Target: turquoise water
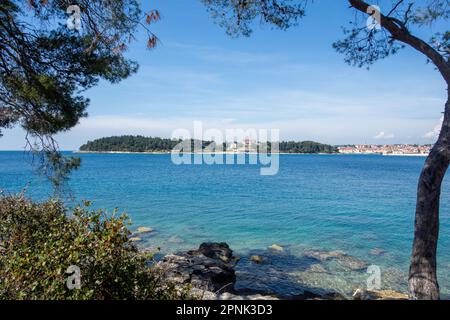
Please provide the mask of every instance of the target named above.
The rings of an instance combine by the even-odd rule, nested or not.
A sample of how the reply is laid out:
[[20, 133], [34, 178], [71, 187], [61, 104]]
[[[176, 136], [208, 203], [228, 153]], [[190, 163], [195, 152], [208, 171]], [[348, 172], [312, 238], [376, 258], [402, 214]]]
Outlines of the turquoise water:
[[[88, 199], [94, 201], [95, 206], [112, 210], [117, 207], [130, 215], [135, 226], [150, 226], [156, 230], [144, 239], [142, 246], [161, 247], [163, 253], [194, 248], [204, 241], [225, 241], [242, 258], [238, 266], [238, 287], [248, 287], [287, 294], [298, 294], [305, 288], [335, 290], [348, 295], [356, 288], [365, 286], [367, 275], [364, 271], [349, 270], [335, 261], [312, 261], [303, 254], [311, 250], [340, 250], [367, 263], [380, 266], [382, 274], [382, 288], [387, 289], [405, 290], [409, 258], [411, 249], [417, 179], [424, 161], [422, 157], [392, 157], [361, 155], [280, 155], [280, 172], [274, 176], [260, 176], [257, 165], [172, 165], [170, 155], [132, 154], [82, 154], [82, 168], [74, 173], [70, 183], [72, 194], [77, 200]], [[52, 193], [47, 182], [33, 174], [28, 155], [21, 152], [0, 152], [0, 188], [12, 194], [27, 187], [27, 194], [35, 199], [44, 199]], [[444, 297], [450, 297], [450, 180], [447, 176], [442, 189], [441, 212], [441, 229], [439, 247], [439, 280]], [[249, 261], [249, 256], [256, 253], [267, 257], [268, 263], [257, 265]], [[285, 247], [284, 253], [271, 253], [266, 247], [276, 243]], [[373, 248], [383, 249], [383, 254], [373, 254]], [[319, 271], [310, 266], [318, 264], [324, 268]]]

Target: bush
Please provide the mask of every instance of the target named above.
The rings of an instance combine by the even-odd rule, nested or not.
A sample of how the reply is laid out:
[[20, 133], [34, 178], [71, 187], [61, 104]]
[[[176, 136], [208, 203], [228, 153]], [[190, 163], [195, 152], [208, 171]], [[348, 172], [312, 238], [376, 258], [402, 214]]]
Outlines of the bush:
[[[152, 257], [139, 251], [136, 246], [129, 241], [130, 232], [127, 228], [129, 221], [126, 215], [108, 214], [100, 210], [96, 211], [89, 209], [90, 203], [85, 203], [69, 212], [60, 201], [51, 200], [41, 203], [35, 203], [22, 196], [0, 196], [0, 299], [179, 299], [188, 298], [184, 290], [177, 289], [171, 284], [166, 282], [150, 263]], [[65, 274], [70, 265], [79, 267], [81, 276], [81, 288], [70, 290], [66, 284], [69, 274]]]

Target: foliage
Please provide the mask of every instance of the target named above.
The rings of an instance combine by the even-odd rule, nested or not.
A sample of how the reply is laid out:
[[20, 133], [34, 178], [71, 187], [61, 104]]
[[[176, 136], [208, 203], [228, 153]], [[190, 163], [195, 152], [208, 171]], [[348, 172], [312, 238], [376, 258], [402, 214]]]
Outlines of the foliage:
[[[171, 151], [174, 147], [183, 142], [181, 139], [171, 139], [155, 137], [134, 136], [128, 135], [116, 136], [97, 139], [93, 141], [89, 141], [80, 147], [80, 151], [103, 152], [167, 152]], [[210, 141], [201, 141], [193, 139], [183, 141], [188, 144], [182, 147], [188, 147], [190, 142], [192, 151], [197, 146], [203, 149], [211, 143]]]
[[125, 136], [116, 136], [97, 139], [93, 141], [89, 141], [80, 147], [80, 151], [113, 151], [136, 152], [146, 152], [169, 151], [173, 149], [181, 140], [164, 139], [164, 138], [155, 137], [133, 136], [127, 135]]
[[73, 157], [63, 156], [61, 152], [56, 152], [49, 150], [43, 150], [44, 157], [38, 157], [39, 161], [39, 171], [43, 174], [48, 177], [51, 183], [56, 187], [55, 191], [59, 192], [63, 191], [61, 188], [62, 185], [67, 182], [68, 178], [68, 173], [79, 168], [81, 164], [81, 159], [78, 157]]
[[[188, 298], [184, 290], [177, 291], [172, 284], [166, 282], [149, 263], [151, 256], [140, 252], [129, 240], [130, 232], [127, 228], [128, 220], [127, 215], [107, 214], [101, 210], [97, 211], [90, 210], [88, 201], [82, 206], [78, 206], [69, 212], [61, 202], [52, 199], [42, 203], [35, 203], [22, 196], [1, 196], [0, 201], [0, 299], [163, 299]], [[70, 265], [79, 266], [81, 273], [81, 288], [69, 290], [66, 285], [67, 276], [66, 271]]]
[[[408, 38], [422, 26], [422, 32], [431, 32], [431, 28], [427, 29], [423, 27], [439, 26], [440, 22], [446, 23], [450, 16], [450, 4], [448, 0], [430, 0], [422, 1], [388, 0], [377, 2], [378, 5], [388, 8], [380, 20], [382, 27], [367, 28], [367, 21], [368, 16], [375, 18], [378, 13], [367, 2], [359, 0], [342, 1], [343, 5], [348, 5], [355, 10], [354, 18], [349, 23], [349, 27], [343, 29], [345, 38], [334, 43], [333, 47], [340, 53], [344, 54], [346, 63], [360, 67], [369, 66], [379, 60], [396, 53], [407, 44], [413, 46], [413, 38]], [[249, 36], [254, 26], [253, 22], [258, 21], [283, 30], [298, 24], [300, 19], [305, 16], [308, 3], [314, 1], [300, 0], [202, 0], [213, 17], [220, 26], [225, 27], [228, 34]], [[429, 46], [440, 53], [447, 62], [450, 54], [448, 29], [429, 35]]]
[[[411, 45], [411, 41], [406, 39], [405, 35], [411, 36], [413, 31], [416, 31], [416, 27], [433, 26], [439, 22], [447, 20], [450, 16], [450, 6], [448, 0], [435, 0], [419, 2], [398, 0], [396, 1], [391, 1], [391, 9], [386, 12], [377, 12], [372, 9], [368, 9], [367, 12], [359, 12], [350, 23], [350, 28], [344, 28], [344, 33], [346, 37], [342, 40], [336, 42], [332, 45], [338, 52], [345, 55], [345, 61], [350, 64], [361, 67], [371, 65], [378, 60], [383, 59], [396, 53], [401, 49], [405, 48], [407, 44]], [[429, 44], [433, 49], [439, 52], [445, 57], [449, 58], [448, 39], [445, 43], [445, 34], [438, 32], [433, 35], [430, 35]], [[368, 14], [375, 18], [375, 15], [381, 15], [380, 21], [376, 22], [382, 24], [383, 28], [368, 28], [365, 24]], [[349, 1], [353, 5], [357, 1]]]
[[[169, 152], [178, 144], [183, 140], [174, 140], [155, 137], [131, 136], [115, 136], [113, 137], [107, 137], [88, 142], [80, 147], [80, 151], [97, 152], [156, 152], [160, 151], [165, 152]], [[316, 142], [310, 141], [297, 142], [293, 141], [283, 141], [279, 143], [279, 151], [284, 153], [333, 153], [338, 152], [336, 148], [330, 145], [322, 144]], [[214, 142], [206, 141], [201, 141], [202, 148], [204, 148]], [[270, 151], [271, 147], [270, 141], [265, 148]], [[224, 143], [222, 147], [226, 150], [228, 144]], [[195, 140], [191, 140], [192, 147]]]
[[259, 18], [261, 23], [267, 23], [273, 25], [278, 28], [284, 30], [297, 23], [298, 19], [302, 18], [305, 13], [305, 7], [308, 1], [304, 0], [299, 1], [287, 0], [282, 1], [276, 0], [261, 0], [257, 1], [251, 0], [201, 0], [206, 6], [208, 10], [221, 27], [225, 27], [228, 34], [234, 36], [242, 35], [249, 36], [252, 32], [252, 24], [255, 19]]
[[311, 141], [296, 142], [294, 141], [282, 141], [279, 145], [279, 151], [283, 153], [337, 153], [338, 151], [336, 147]]
[[[158, 39], [148, 30], [147, 25], [159, 20], [159, 12], [153, 11], [142, 15], [138, 0], [115, 0], [111, 1], [97, 0], [50, 0], [40, 1], [5, 0], [0, 2], [0, 137], [2, 129], [20, 125], [27, 133], [27, 144], [30, 149], [40, 151], [43, 160], [50, 160], [46, 163], [51, 166], [55, 157], [51, 154], [59, 151], [52, 137], [57, 133], [67, 131], [76, 125], [82, 117], [86, 117], [89, 100], [82, 94], [88, 89], [96, 85], [101, 78], [116, 84], [137, 71], [137, 63], [124, 57], [124, 53], [138, 26], [144, 26], [149, 34], [148, 47], [154, 47]], [[69, 16], [66, 11], [72, 5], [76, 5], [80, 8], [81, 30], [67, 28], [66, 22]], [[52, 176], [53, 180], [57, 180], [58, 176]]]

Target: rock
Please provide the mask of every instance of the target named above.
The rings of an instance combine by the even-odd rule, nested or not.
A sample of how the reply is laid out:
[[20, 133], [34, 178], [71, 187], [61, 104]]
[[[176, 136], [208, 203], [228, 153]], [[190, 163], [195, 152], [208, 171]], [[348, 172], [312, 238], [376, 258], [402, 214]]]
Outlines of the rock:
[[366, 296], [366, 292], [363, 290], [358, 288], [353, 294], [352, 296], [354, 300], [365, 300], [364, 297]]
[[175, 236], [171, 236], [167, 241], [170, 243], [172, 243], [179, 244], [184, 242], [184, 240], [179, 237]]
[[325, 273], [327, 272], [325, 268], [320, 264], [312, 264], [307, 270], [307, 272], [321, 273]]
[[144, 253], [155, 254], [159, 252], [160, 250], [160, 248], [158, 247], [149, 247], [142, 249], [143, 254]]
[[321, 261], [326, 261], [332, 259], [339, 258], [344, 256], [347, 254], [344, 252], [339, 250], [331, 251], [311, 250], [310, 250], [305, 253], [306, 256], [314, 258]]
[[384, 254], [387, 252], [383, 249], [379, 248], [374, 248], [372, 249], [371, 249], [369, 253], [372, 255], [379, 256]]
[[[310, 299], [336, 300], [346, 298], [340, 294], [324, 290], [304, 291], [301, 295], [295, 296], [282, 296], [271, 290], [256, 290], [253, 288], [244, 288], [235, 289], [234, 287], [236, 280], [235, 266], [238, 258], [234, 256], [232, 251], [226, 243], [204, 243], [196, 250], [192, 250], [175, 254], [167, 255], [160, 261], [156, 265], [156, 269], [161, 272], [161, 276], [174, 284], [180, 291], [189, 289], [189, 294], [198, 299], [207, 300], [264, 300], [297, 299], [305, 300]], [[311, 271], [316, 272], [316, 277], [323, 277], [322, 272], [326, 272], [325, 268], [319, 264], [314, 264], [310, 266]], [[254, 255], [250, 259], [253, 261], [265, 260], [266, 257]], [[258, 275], [251, 273], [251, 276], [257, 278]], [[289, 275], [283, 274], [284, 279]]]
[[305, 253], [306, 256], [312, 258], [316, 259], [322, 262], [327, 261], [334, 259], [341, 265], [346, 268], [352, 270], [356, 270], [354, 271], [361, 270], [367, 268], [368, 264], [365, 262], [355, 257], [349, 255], [342, 251], [338, 250], [334, 251], [330, 251], [310, 250]]
[[214, 259], [219, 259], [225, 262], [230, 262], [233, 256], [232, 255], [232, 251], [226, 243], [202, 243], [199, 248], [198, 250], [190, 251], [188, 252], [195, 255], [198, 254], [202, 254], [207, 257]]
[[282, 246], [277, 244], [274, 244], [270, 246], [269, 249], [273, 250], [274, 251], [281, 252], [285, 251], [284, 250]]
[[314, 300], [348, 300], [345, 296], [338, 292], [327, 292], [323, 294], [321, 294], [319, 298], [315, 298]]
[[139, 237], [132, 237], [128, 239], [132, 242], [139, 242], [143, 240]]
[[404, 293], [398, 292], [391, 290], [369, 290], [357, 289], [353, 295], [354, 300], [408, 300], [408, 295]]
[[199, 249], [165, 256], [156, 266], [163, 271], [168, 280], [170, 280], [179, 285], [190, 285], [201, 290], [215, 292], [225, 292], [233, 290], [236, 277], [234, 268], [236, 260], [232, 255], [232, 251], [226, 243], [204, 243], [200, 245]]
[[135, 234], [140, 234], [153, 232], [153, 229], [148, 227], [144, 227], [142, 226], [137, 228]]
[[264, 257], [257, 255], [252, 255], [250, 258], [251, 261], [255, 263], [260, 264], [268, 260]]
[[216, 300], [218, 299], [218, 295], [215, 293], [210, 291], [202, 290], [197, 288], [193, 288], [190, 290], [190, 294], [195, 298], [199, 300]]
[[279, 300], [279, 298], [275, 297], [276, 296], [257, 294], [247, 295], [238, 295], [227, 292], [217, 296], [218, 301], [219, 300]]
[[344, 256], [340, 257], [337, 260], [339, 264], [340, 264], [346, 268], [351, 269], [349, 270], [357, 271], [365, 269], [369, 266], [367, 263], [355, 257], [347, 255]]
[[221, 294], [217, 294], [213, 292], [209, 291], [201, 290], [197, 288], [193, 288], [190, 293], [196, 298], [202, 300], [279, 300], [279, 298], [275, 296], [271, 295], [263, 295], [258, 293], [254, 294], [237, 294], [226, 292]]

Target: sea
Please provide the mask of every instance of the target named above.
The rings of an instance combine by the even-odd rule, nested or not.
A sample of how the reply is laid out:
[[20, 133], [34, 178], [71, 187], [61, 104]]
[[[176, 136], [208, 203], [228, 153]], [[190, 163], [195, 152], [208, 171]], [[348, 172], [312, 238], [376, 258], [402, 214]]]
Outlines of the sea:
[[[170, 154], [77, 154], [82, 160], [82, 166], [71, 175], [66, 187], [68, 196], [63, 199], [70, 208], [86, 200], [92, 201], [95, 208], [128, 213], [131, 220], [130, 228], [134, 230], [139, 226], [151, 227], [155, 231], [141, 236], [140, 247], [159, 249], [157, 256], [196, 248], [205, 241], [226, 242], [240, 259], [237, 265], [237, 289], [248, 289], [288, 296], [302, 295], [305, 291], [318, 293], [337, 292], [349, 298], [357, 288], [365, 289], [374, 276], [379, 277], [379, 288], [405, 292], [412, 244], [417, 181], [426, 158], [417, 157], [370, 155], [318, 155], [304, 154], [280, 155], [278, 174], [261, 176], [259, 166], [251, 164], [177, 165], [172, 162]], [[54, 190], [46, 178], [38, 174], [36, 164], [28, 153], [17, 151], [2, 151], [0, 155], [0, 188], [4, 194], [24, 193], [33, 200], [42, 201], [54, 195]], [[442, 298], [450, 298], [450, 178], [448, 174], [442, 185], [440, 231], [438, 254], [438, 275]], [[257, 255], [264, 258], [262, 263], [254, 263], [251, 257]], [[269, 248], [275, 244], [282, 247], [282, 251]]]

